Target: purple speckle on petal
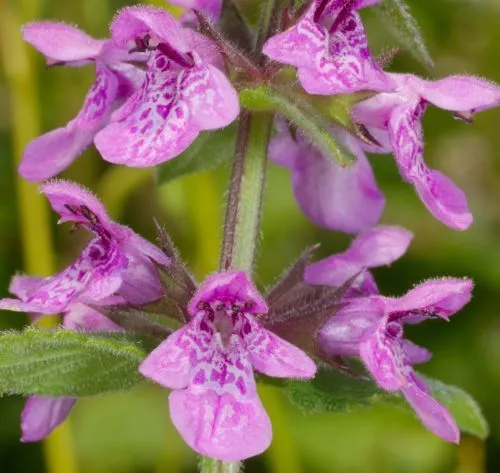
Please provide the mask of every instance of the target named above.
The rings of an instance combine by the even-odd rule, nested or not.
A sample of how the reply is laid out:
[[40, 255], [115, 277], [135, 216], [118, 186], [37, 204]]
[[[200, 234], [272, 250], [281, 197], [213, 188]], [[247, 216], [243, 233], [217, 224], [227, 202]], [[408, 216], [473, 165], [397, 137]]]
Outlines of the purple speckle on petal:
[[205, 371], [201, 369], [198, 372], [194, 377], [192, 381], [194, 385], [195, 384], [204, 384], [206, 381]]
[[247, 390], [246, 387], [246, 385], [242, 377], [239, 377], [235, 384], [239, 391], [240, 391], [241, 395], [245, 395]]

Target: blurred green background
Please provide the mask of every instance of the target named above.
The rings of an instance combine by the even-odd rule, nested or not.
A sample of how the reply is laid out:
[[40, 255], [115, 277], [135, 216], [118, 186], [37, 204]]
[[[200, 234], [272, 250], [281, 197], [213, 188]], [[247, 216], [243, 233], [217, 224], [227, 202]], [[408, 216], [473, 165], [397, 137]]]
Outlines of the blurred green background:
[[[422, 369], [425, 373], [466, 389], [480, 402], [491, 425], [491, 435], [486, 444], [465, 435], [460, 447], [450, 446], [429, 434], [410, 414], [388, 407], [353, 414], [303, 415], [275, 390], [267, 386], [261, 394], [272, 419], [275, 433], [273, 445], [266, 454], [247, 463], [246, 472], [292, 473], [375, 472], [427, 473], [500, 471], [500, 410], [497, 405], [500, 388], [500, 293], [500, 109], [479, 114], [471, 126], [455, 120], [447, 113], [431, 108], [425, 116], [426, 157], [428, 164], [442, 170], [466, 191], [476, 221], [466, 233], [453, 232], [432, 218], [418, 200], [412, 188], [402, 182], [390, 156], [374, 156], [372, 160], [380, 186], [388, 197], [383, 222], [404, 225], [416, 236], [408, 255], [390, 268], [376, 271], [381, 289], [388, 294], [401, 294], [418, 281], [438, 275], [471, 276], [476, 284], [474, 300], [448, 323], [438, 321], [408, 328], [409, 337], [434, 351], [435, 358]], [[67, 227], [55, 229], [55, 217], [50, 215], [51, 229], [43, 225], [46, 209], [34, 195], [34, 188], [17, 180], [15, 162], [27, 141], [39, 133], [62, 125], [75, 115], [92, 80], [93, 69], [45, 69], [43, 59], [20, 41], [19, 24], [37, 19], [57, 19], [77, 24], [95, 36], [104, 36], [114, 11], [130, 2], [115, 0], [0, 0], [0, 296], [6, 295], [10, 276], [22, 268], [43, 275], [67, 264], [81, 248], [83, 235], [70, 235]], [[69, 428], [51, 446], [20, 444], [19, 417], [23, 402], [19, 397], [0, 400], [0, 472], [98, 473], [193, 472], [196, 460], [170, 425], [165, 391], [147, 384], [133, 392], [82, 400], [72, 413]], [[216, 269], [228, 169], [186, 177], [163, 186], [157, 194], [151, 172], [108, 166], [91, 148], [63, 175], [90, 187], [104, 199], [113, 215], [150, 239], [154, 238], [152, 216], [164, 222], [198, 277]], [[431, 77], [457, 73], [480, 75], [500, 83], [500, 2], [496, 0], [411, 0], [410, 5], [420, 23], [436, 66]], [[287, 171], [270, 165], [256, 281], [264, 287], [309, 244], [322, 242], [321, 253], [325, 255], [345, 247], [350, 238], [315, 228], [296, 208]], [[371, 11], [364, 14], [375, 54], [396, 43]], [[427, 74], [404, 52], [392, 65], [393, 70]], [[21, 328], [27, 322], [23, 314], [2, 313], [0, 328]]]

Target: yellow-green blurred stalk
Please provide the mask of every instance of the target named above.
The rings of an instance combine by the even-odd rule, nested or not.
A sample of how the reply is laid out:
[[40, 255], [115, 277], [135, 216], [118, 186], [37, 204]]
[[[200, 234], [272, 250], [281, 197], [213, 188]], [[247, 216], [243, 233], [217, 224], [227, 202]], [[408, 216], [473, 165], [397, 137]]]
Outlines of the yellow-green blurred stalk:
[[187, 210], [191, 228], [194, 235], [196, 235], [195, 246], [195, 266], [193, 269], [197, 278], [202, 279], [209, 273], [217, 270], [219, 255], [220, 244], [222, 237], [222, 198], [222, 191], [218, 187], [213, 174], [209, 172], [191, 175], [184, 179], [185, 198], [188, 204]]
[[462, 435], [461, 441], [458, 450], [458, 465], [456, 473], [482, 473], [486, 472], [485, 446], [484, 441], [481, 440], [469, 435]]
[[[28, 141], [40, 133], [36, 77], [27, 48], [22, 41], [20, 35], [21, 18], [31, 17], [36, 11], [36, 2], [32, 0], [29, 2], [9, 3], [5, 0], [0, 0], [0, 28], [3, 64], [10, 96], [12, 115], [12, 131], [13, 147], [16, 166]], [[44, 276], [54, 272], [54, 257], [48, 207], [37, 191], [37, 186], [29, 183], [17, 176], [17, 196], [21, 226], [20, 231], [25, 270], [30, 274]], [[74, 457], [69, 425], [67, 421], [44, 442], [47, 467], [48, 473], [76, 473], [76, 462]], [[54, 318], [45, 319], [45, 325], [54, 323]], [[30, 11], [23, 12], [23, 5]]]

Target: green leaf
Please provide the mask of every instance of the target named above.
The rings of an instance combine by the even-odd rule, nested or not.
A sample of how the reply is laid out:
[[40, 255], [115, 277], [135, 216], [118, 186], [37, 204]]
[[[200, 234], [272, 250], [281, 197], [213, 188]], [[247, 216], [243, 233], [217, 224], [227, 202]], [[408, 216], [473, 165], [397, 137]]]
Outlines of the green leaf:
[[415, 19], [412, 15], [408, 6], [403, 0], [385, 0], [375, 7], [377, 12], [388, 25], [389, 28], [403, 46], [419, 61], [429, 68], [434, 68], [434, 63], [428, 51], [418, 25]]
[[13, 394], [81, 397], [130, 388], [140, 382], [141, 377], [137, 369], [141, 361], [146, 357], [146, 353], [129, 338], [119, 334], [85, 334], [66, 330], [46, 331], [29, 328], [23, 332], [0, 332], [0, 394]]
[[468, 433], [484, 440], [489, 434], [489, 427], [478, 403], [465, 391], [453, 385], [448, 385], [436, 380], [425, 377], [425, 380], [431, 388], [432, 395], [448, 409], [455, 419], [461, 431]]
[[367, 380], [359, 379], [343, 375], [340, 372], [327, 367], [321, 367], [316, 376], [311, 382], [295, 381], [288, 382], [286, 387], [287, 393], [293, 403], [305, 410], [311, 412], [347, 412], [361, 408], [365, 408], [375, 404], [388, 395], [384, 392], [379, 390], [374, 383]]
[[304, 132], [319, 150], [325, 155], [342, 166], [347, 166], [355, 160], [338, 142], [332, 127], [332, 123], [316, 110], [314, 106], [298, 94], [294, 94], [273, 88], [258, 86], [240, 91], [240, 102], [246, 108], [253, 111], [268, 111], [280, 114]]
[[[346, 376], [330, 368], [322, 367], [311, 382], [295, 381], [288, 382], [285, 388], [288, 395], [292, 402], [308, 412], [347, 412], [372, 407], [383, 404], [388, 404], [402, 407], [406, 410], [411, 411], [410, 407], [401, 395], [380, 390], [372, 381]], [[465, 432], [483, 439], [488, 436], [488, 425], [476, 401], [464, 391], [456, 387], [428, 378], [424, 378], [431, 390], [433, 396], [451, 412], [461, 431]]]
[[234, 153], [236, 134], [236, 125], [234, 124], [221, 130], [206, 132], [202, 132], [192, 145], [185, 150], [182, 154], [156, 167], [158, 183], [163, 184], [184, 175], [206, 171], [217, 167], [230, 159]]

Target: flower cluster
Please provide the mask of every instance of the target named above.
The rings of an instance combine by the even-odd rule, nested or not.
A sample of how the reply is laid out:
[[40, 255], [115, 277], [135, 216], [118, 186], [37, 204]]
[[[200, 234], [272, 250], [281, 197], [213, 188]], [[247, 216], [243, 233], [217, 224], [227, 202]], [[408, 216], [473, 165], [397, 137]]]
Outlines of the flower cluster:
[[446, 320], [464, 306], [471, 299], [472, 281], [468, 279], [445, 278], [428, 280], [416, 286], [405, 295], [398, 298], [381, 296], [369, 268], [390, 264], [406, 251], [412, 236], [406, 230], [395, 227], [376, 227], [359, 235], [353, 242], [348, 250], [315, 263], [306, 268], [305, 279], [312, 284], [339, 286], [354, 276], [354, 280], [342, 298], [344, 305], [319, 331], [318, 339], [322, 352], [329, 356], [359, 356], [379, 386], [387, 391], [401, 391], [428, 429], [448, 442], [459, 442], [459, 430], [448, 410], [432, 398], [424, 380], [413, 371], [412, 365], [429, 361], [431, 353], [404, 338], [404, 324], [415, 324], [438, 317]]
[[[361, 1], [315, 0], [302, 18], [290, 29], [269, 39], [262, 51], [272, 59], [296, 67], [301, 85], [310, 94], [325, 96], [363, 91], [380, 92], [368, 99], [360, 102], [352, 108], [351, 113], [354, 122], [364, 127], [374, 140], [369, 145], [360, 140], [346, 145], [357, 158], [357, 165], [352, 169], [341, 169], [316, 150], [301, 138], [291, 140], [281, 131], [275, 139], [271, 156], [293, 170], [293, 182], [297, 199], [304, 212], [317, 224], [333, 230], [356, 232], [367, 228], [377, 222], [384, 204], [362, 152], [393, 153], [399, 170], [404, 180], [413, 184], [423, 203], [435, 217], [451, 228], [463, 230], [470, 226], [472, 219], [464, 193], [447, 177], [438, 171], [427, 168], [423, 158], [424, 148], [421, 120], [429, 102], [470, 122], [474, 113], [500, 105], [500, 86], [474, 76], [453, 76], [437, 81], [428, 81], [409, 74], [386, 73], [377, 64], [370, 52], [358, 10], [379, 2], [375, 0]], [[342, 132], [338, 140], [344, 140]]]
[[[122, 332], [129, 330], [120, 318], [107, 316], [160, 301], [171, 301], [180, 312], [182, 324], [146, 357], [138, 369], [142, 375], [171, 390], [169, 402], [173, 423], [187, 443], [197, 452], [224, 461], [237, 461], [261, 453], [268, 447], [272, 437], [270, 421], [258, 397], [253, 370], [270, 377], [312, 379], [316, 372], [315, 360], [330, 361], [338, 357], [358, 357], [381, 390], [401, 392], [426, 427], [447, 442], [459, 442], [459, 430], [449, 411], [434, 399], [424, 379], [414, 371], [413, 365], [429, 361], [431, 353], [404, 338], [404, 326], [432, 319], [448, 319], [471, 299], [472, 283], [469, 279], [442, 278], [426, 280], [400, 298], [382, 296], [369, 269], [390, 264], [405, 254], [413, 235], [397, 226], [377, 226], [386, 203], [365, 153], [392, 153], [403, 179], [413, 184], [423, 203], [435, 217], [453, 229], [466, 230], [473, 220], [464, 194], [449, 178], [425, 165], [421, 118], [430, 103], [469, 122], [474, 113], [500, 105], [500, 87], [483, 79], [461, 75], [430, 81], [408, 74], [386, 72], [370, 51], [359, 10], [373, 6], [380, 0], [311, 0], [301, 8], [281, 7], [261, 49], [248, 54], [218, 30], [223, 9], [222, 0], [175, 0], [187, 10], [178, 20], [162, 9], [142, 5], [120, 9], [111, 25], [109, 39], [95, 39], [73, 26], [52, 22], [32, 22], [23, 28], [24, 39], [45, 55], [49, 66], [95, 66], [96, 78], [78, 115], [65, 126], [35, 139], [26, 148], [18, 173], [29, 181], [42, 181], [58, 175], [93, 142], [105, 161], [135, 167], [152, 167], [179, 156], [204, 132], [215, 132], [235, 122], [240, 114], [239, 91], [256, 84], [274, 90], [288, 89], [314, 110], [316, 97], [353, 96], [347, 125], [331, 119], [326, 130], [356, 161], [346, 168], [335, 162], [283, 108], [275, 110], [274, 135], [266, 145], [270, 160], [291, 170], [294, 192], [301, 210], [319, 226], [356, 235], [347, 251], [313, 263], [303, 258], [264, 298], [251, 281], [250, 268], [227, 267], [196, 285], [173, 251], [155, 246], [126, 227], [110, 220], [100, 200], [75, 183], [51, 180], [39, 187], [62, 222], [69, 222], [93, 235], [78, 259], [56, 275], [45, 278], [16, 275], [9, 288], [14, 297], [0, 300], [0, 309], [28, 312], [34, 321], [44, 314], [62, 314], [62, 329], [84, 332]], [[42, 440], [67, 417], [77, 398], [32, 396], [28, 400], [22, 416], [23, 441]], [[229, 215], [239, 204], [228, 200]]]

